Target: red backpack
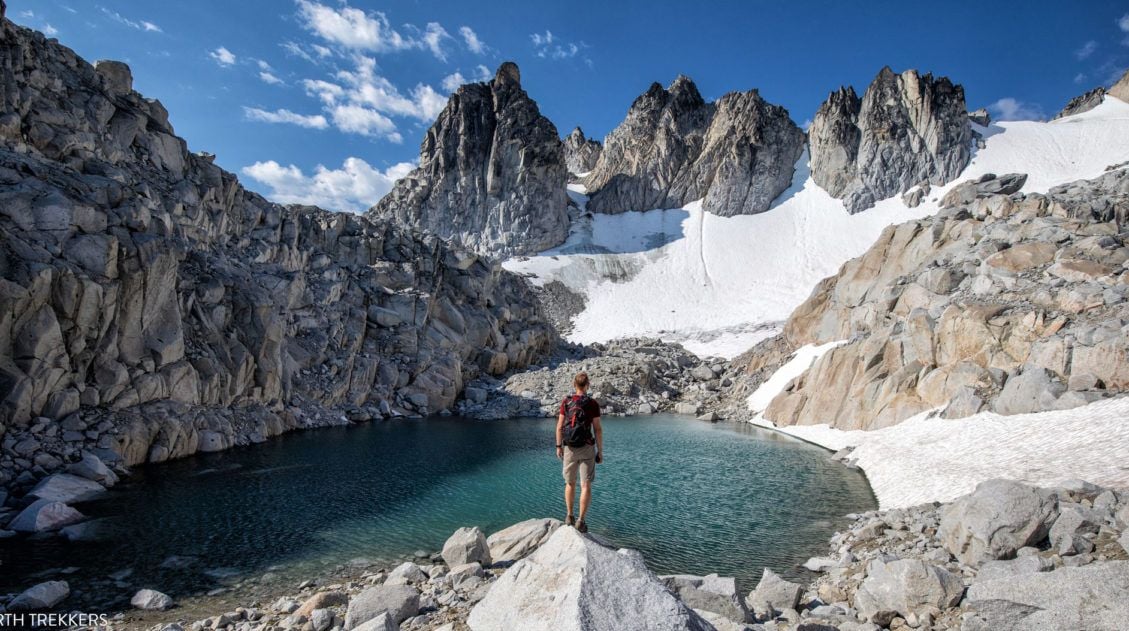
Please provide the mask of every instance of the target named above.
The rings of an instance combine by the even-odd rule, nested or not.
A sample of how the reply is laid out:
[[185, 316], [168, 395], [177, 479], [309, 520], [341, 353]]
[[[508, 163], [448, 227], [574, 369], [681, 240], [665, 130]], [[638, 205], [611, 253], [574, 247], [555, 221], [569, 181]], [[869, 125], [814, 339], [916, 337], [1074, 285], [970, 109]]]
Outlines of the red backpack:
[[567, 396], [564, 402], [565, 420], [562, 439], [564, 444], [571, 447], [581, 447], [595, 443], [592, 434], [592, 420], [586, 410], [586, 405], [590, 399], [587, 394]]

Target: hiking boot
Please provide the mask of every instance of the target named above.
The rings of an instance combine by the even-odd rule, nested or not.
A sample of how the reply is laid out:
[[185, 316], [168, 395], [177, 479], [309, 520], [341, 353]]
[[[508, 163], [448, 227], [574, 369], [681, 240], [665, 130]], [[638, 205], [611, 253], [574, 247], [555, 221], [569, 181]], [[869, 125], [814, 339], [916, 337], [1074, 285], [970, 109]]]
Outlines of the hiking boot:
[[575, 524], [575, 517], [571, 514], [566, 516], [565, 525], [568, 526], [574, 526]]
[[585, 520], [580, 520], [576, 525], [576, 529], [581, 533], [588, 533], [588, 528]]

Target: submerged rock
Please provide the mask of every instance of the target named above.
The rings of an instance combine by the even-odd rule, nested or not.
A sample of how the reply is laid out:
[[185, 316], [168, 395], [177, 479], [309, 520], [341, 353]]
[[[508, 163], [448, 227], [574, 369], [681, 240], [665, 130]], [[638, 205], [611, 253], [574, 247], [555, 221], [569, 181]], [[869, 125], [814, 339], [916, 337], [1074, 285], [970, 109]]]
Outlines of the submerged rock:
[[60, 473], [46, 477], [30, 491], [28, 495], [39, 499], [68, 504], [93, 500], [103, 495], [106, 490], [103, 486], [89, 479], [70, 474]]
[[13, 612], [22, 611], [31, 611], [51, 609], [63, 601], [70, 593], [69, 584], [64, 581], [48, 581], [36, 585], [26, 590], [7, 603], [6, 609]]
[[703, 631], [712, 628], [709, 624], [669, 592], [647, 568], [638, 552], [626, 550], [616, 551], [598, 544], [572, 528], [559, 528], [535, 553], [519, 561], [498, 578], [485, 597], [471, 612], [467, 622], [472, 631], [507, 631], [514, 628], [529, 631], [619, 631], [625, 629], [646, 629], [656, 631], [692, 630]]
[[22, 511], [8, 524], [8, 528], [14, 531], [32, 533], [53, 531], [85, 519], [84, 515], [75, 509], [63, 503], [40, 498], [28, 506]]

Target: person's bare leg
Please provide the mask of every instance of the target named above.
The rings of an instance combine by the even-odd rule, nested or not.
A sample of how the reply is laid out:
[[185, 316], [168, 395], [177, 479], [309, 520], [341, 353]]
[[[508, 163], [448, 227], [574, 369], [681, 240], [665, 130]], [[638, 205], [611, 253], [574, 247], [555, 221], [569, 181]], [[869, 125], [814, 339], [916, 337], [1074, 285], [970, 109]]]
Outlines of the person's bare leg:
[[566, 515], [574, 515], [573, 508], [574, 503], [575, 489], [573, 483], [566, 483], [564, 495], [566, 507]]
[[578, 518], [578, 521], [584, 521], [588, 510], [591, 498], [591, 494], [590, 490], [591, 486], [587, 481], [581, 483], [580, 502], [580, 510]]

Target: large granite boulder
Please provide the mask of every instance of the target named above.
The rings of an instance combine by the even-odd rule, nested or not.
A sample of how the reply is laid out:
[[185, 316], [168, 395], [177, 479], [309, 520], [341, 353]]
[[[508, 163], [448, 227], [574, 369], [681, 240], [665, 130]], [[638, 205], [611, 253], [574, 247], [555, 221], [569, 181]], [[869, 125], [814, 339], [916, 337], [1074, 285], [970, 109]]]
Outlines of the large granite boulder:
[[659, 577], [668, 588], [677, 595], [682, 602], [696, 611], [705, 611], [714, 613], [736, 622], [745, 622], [750, 616], [744, 600], [739, 593], [734, 577], [722, 577], [717, 574], [710, 574], [705, 576], [683, 575], [672, 575]]
[[802, 586], [784, 579], [768, 568], [764, 568], [761, 579], [756, 587], [746, 598], [746, 604], [749, 609], [760, 615], [771, 615], [790, 609], [795, 610], [799, 603], [800, 598], [804, 590]]
[[471, 612], [467, 622], [472, 631], [507, 631], [513, 629], [528, 631], [619, 631], [623, 629], [644, 629], [659, 631], [713, 629], [710, 625], [673, 595], [645, 565], [641, 555], [635, 551], [606, 548], [572, 528], [559, 528], [536, 552], [514, 564], [493, 584], [485, 597]]
[[1129, 591], [1129, 561], [1117, 560], [1083, 567], [1065, 567], [1049, 572], [1026, 573], [988, 580], [977, 580], [969, 588], [963, 605], [968, 611], [962, 622], [962, 631], [1024, 631], [1043, 630], [1112, 631], [1124, 629], [1129, 616], [1129, 600], [1125, 596]]
[[1012, 558], [1020, 548], [1037, 544], [1046, 538], [1051, 524], [1057, 514], [1057, 501], [1052, 495], [1038, 488], [1010, 480], [995, 479], [980, 483], [973, 492], [954, 501], [944, 511], [937, 534], [946, 549], [965, 564], [976, 565], [986, 560]]
[[385, 613], [397, 624], [418, 613], [420, 605], [419, 591], [409, 585], [378, 585], [364, 590], [349, 601], [344, 626], [347, 631], [358, 627]]
[[130, 603], [133, 607], [144, 610], [162, 611], [170, 608], [174, 606], [174, 600], [168, 595], [156, 590], [146, 588], [137, 591], [131, 599]]
[[882, 612], [896, 612], [904, 617], [916, 612], [923, 607], [933, 607], [944, 609], [954, 606], [960, 601], [964, 591], [964, 586], [961, 577], [946, 570], [918, 559], [899, 559], [888, 562], [876, 560], [869, 564], [866, 578], [859, 587], [855, 595], [855, 606], [864, 617], [871, 618]]
[[568, 235], [567, 196], [567, 171], [562, 145], [555, 128], [521, 87], [518, 67], [510, 61], [501, 65], [492, 81], [463, 85], [457, 89], [421, 143], [419, 167], [397, 182], [391, 191], [366, 213], [368, 217], [386, 219], [431, 233], [484, 255], [499, 257], [537, 252], [562, 243]]
[[755, 91], [727, 94], [714, 103], [706, 103], [689, 77], [679, 76], [666, 90], [656, 82], [632, 104], [624, 121], [608, 135], [598, 162], [584, 182], [591, 196], [586, 209], [595, 212], [610, 213], [679, 207], [701, 198], [704, 211], [723, 216], [764, 212], [791, 183], [795, 165], [803, 151], [804, 136], [784, 108], [768, 103]]
[[464, 527], [458, 529], [448, 538], [443, 547], [442, 554], [444, 561], [449, 567], [453, 567], [476, 562], [485, 565], [492, 564], [491, 551], [487, 539], [479, 527]]
[[562, 524], [559, 520], [548, 518], [526, 520], [510, 526], [491, 535], [487, 539], [487, 543], [491, 560], [495, 563], [516, 561], [529, 555], [545, 542]]
[[900, 194], [921, 183], [943, 185], [958, 175], [970, 161], [972, 136], [962, 87], [943, 77], [935, 78], [930, 74], [920, 75], [914, 69], [897, 74], [885, 66], [868, 87], [861, 100], [849, 86], [832, 92], [818, 110], [808, 131], [813, 180], [835, 197], [840, 198], [852, 214], [870, 207], [877, 201]]
[[599, 141], [586, 138], [580, 127], [576, 127], [563, 141], [563, 146], [566, 165], [570, 173], [577, 174], [585, 174], [591, 171], [597, 163], [602, 150], [602, 146]]

